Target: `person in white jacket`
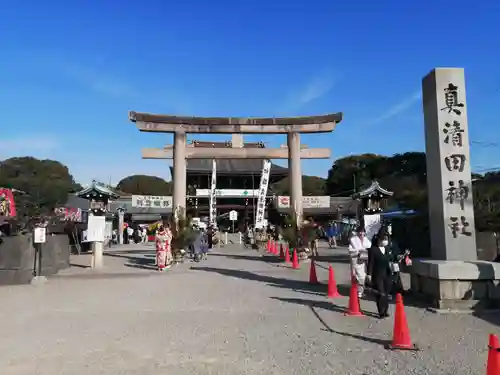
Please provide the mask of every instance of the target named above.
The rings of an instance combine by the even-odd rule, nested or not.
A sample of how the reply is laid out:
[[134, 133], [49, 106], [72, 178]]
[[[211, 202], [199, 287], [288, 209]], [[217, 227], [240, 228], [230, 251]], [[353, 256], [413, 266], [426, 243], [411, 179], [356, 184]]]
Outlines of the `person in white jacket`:
[[370, 240], [366, 237], [366, 233], [364, 228], [360, 226], [357, 229], [355, 234], [351, 237], [349, 245], [349, 252], [351, 268], [351, 272], [358, 286], [358, 297], [362, 297], [364, 292], [364, 288], [366, 276], [366, 265], [368, 258], [368, 251], [371, 246]]

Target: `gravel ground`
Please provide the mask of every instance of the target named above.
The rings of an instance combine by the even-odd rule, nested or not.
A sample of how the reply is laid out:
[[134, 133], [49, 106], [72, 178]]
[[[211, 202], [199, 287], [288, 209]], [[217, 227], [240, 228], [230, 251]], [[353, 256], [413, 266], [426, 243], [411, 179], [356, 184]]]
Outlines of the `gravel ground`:
[[[364, 317], [347, 317], [342, 314], [348, 298], [331, 301], [324, 297], [325, 285], [312, 288], [306, 284], [309, 264], [304, 264], [296, 272], [279, 263], [262, 261], [253, 250], [243, 250], [233, 244], [210, 255], [208, 260], [200, 263], [186, 263], [160, 274], [148, 268], [152, 259], [151, 246], [129, 245], [114, 249], [105, 257], [106, 269], [100, 273], [75, 266], [41, 287], [21, 286], [0, 288], [0, 375], [112, 374], [219, 374], [309, 374], [432, 374], [477, 375], [485, 373], [488, 333], [498, 333], [498, 325], [470, 315], [435, 315], [417, 307], [407, 306], [406, 310], [413, 339], [422, 349], [418, 352], [388, 352], [383, 346], [392, 336], [392, 319], [380, 321], [370, 316], [375, 310], [375, 303], [363, 300], [362, 307], [368, 314]], [[322, 255], [333, 255], [322, 260], [332, 260], [341, 292], [345, 294], [348, 272], [344, 250], [321, 249]], [[327, 277], [327, 262], [319, 262], [318, 267], [319, 278], [324, 281]], [[77, 260], [83, 264], [89, 260], [82, 256]]]

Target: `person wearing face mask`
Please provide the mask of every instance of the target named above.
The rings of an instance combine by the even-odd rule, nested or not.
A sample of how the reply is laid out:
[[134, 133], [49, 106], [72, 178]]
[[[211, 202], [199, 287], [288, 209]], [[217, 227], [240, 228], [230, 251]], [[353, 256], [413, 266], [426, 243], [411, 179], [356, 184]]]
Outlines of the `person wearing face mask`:
[[380, 318], [385, 318], [389, 317], [388, 311], [389, 305], [389, 297], [392, 287], [392, 267], [391, 269], [392, 256], [391, 249], [389, 245], [389, 236], [385, 231], [375, 236], [373, 240], [373, 245], [370, 250], [368, 264], [366, 280], [370, 283], [376, 294], [376, 301], [378, 313]]

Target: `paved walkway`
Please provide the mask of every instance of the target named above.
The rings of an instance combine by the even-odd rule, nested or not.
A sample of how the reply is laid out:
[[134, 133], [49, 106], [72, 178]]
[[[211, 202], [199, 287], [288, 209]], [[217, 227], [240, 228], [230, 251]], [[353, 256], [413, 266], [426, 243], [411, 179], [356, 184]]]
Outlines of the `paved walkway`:
[[[49, 280], [48, 284], [39, 287], [25, 286], [0, 288], [0, 375], [39, 375], [188, 374], [294, 374], [298, 375], [333, 374], [386, 374], [479, 375], [485, 373], [486, 347], [489, 332], [498, 332], [498, 326], [483, 319], [467, 315], [437, 315], [409, 305], [406, 309], [414, 339], [423, 349], [419, 352], [388, 352], [383, 345], [391, 336], [393, 320], [380, 321], [370, 316], [361, 318], [345, 317], [342, 312], [348, 298], [330, 301], [324, 297], [325, 285], [313, 289], [307, 285], [308, 265], [303, 264], [301, 270], [294, 271], [278, 263], [266, 262], [256, 257], [256, 252], [231, 245], [209, 256], [208, 260], [198, 264], [186, 263], [161, 274], [152, 270], [150, 264], [153, 258], [152, 247], [141, 245], [129, 245], [114, 249], [104, 258], [108, 268], [102, 273], [75, 267]], [[344, 250], [321, 249], [322, 254], [337, 254], [332, 258], [341, 291], [345, 293], [348, 276]], [[376, 311], [373, 302], [363, 301], [362, 306], [368, 313]], [[320, 263], [319, 276], [323, 281], [327, 278], [326, 263]], [[80, 256], [79, 263], [89, 261]]]

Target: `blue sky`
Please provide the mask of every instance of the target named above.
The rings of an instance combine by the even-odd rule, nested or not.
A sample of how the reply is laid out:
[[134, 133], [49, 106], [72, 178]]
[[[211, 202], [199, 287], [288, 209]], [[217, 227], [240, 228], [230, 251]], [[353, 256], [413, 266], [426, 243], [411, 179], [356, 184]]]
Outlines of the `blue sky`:
[[[2, 115], [0, 145], [0, 158], [25, 155], [58, 159], [68, 165], [77, 180], [86, 184], [92, 179], [116, 182], [129, 174], [144, 173], [170, 178], [167, 161], [141, 160], [141, 147], [159, 147], [172, 141], [169, 135], [140, 133], [126, 116], [129, 110], [159, 113], [207, 116], [291, 116], [343, 112], [344, 120], [332, 134], [303, 136], [303, 144], [319, 147], [332, 147], [332, 160], [303, 161], [303, 173], [325, 177], [335, 158], [366, 152], [388, 154], [424, 149], [420, 88], [422, 77], [435, 67], [465, 67], [466, 74], [472, 163], [475, 170], [500, 166], [500, 132], [497, 127], [500, 99], [499, 3], [492, 0], [477, 2], [433, 0], [407, 1], [315, 0], [303, 1], [235, 0], [231, 1], [93, 0], [84, 1], [20, 0], [2, 2], [0, 29], [0, 104]], [[246, 140], [263, 140], [269, 148], [286, 142], [284, 136], [246, 136]], [[206, 136], [197, 138], [227, 140], [230, 136]]]

